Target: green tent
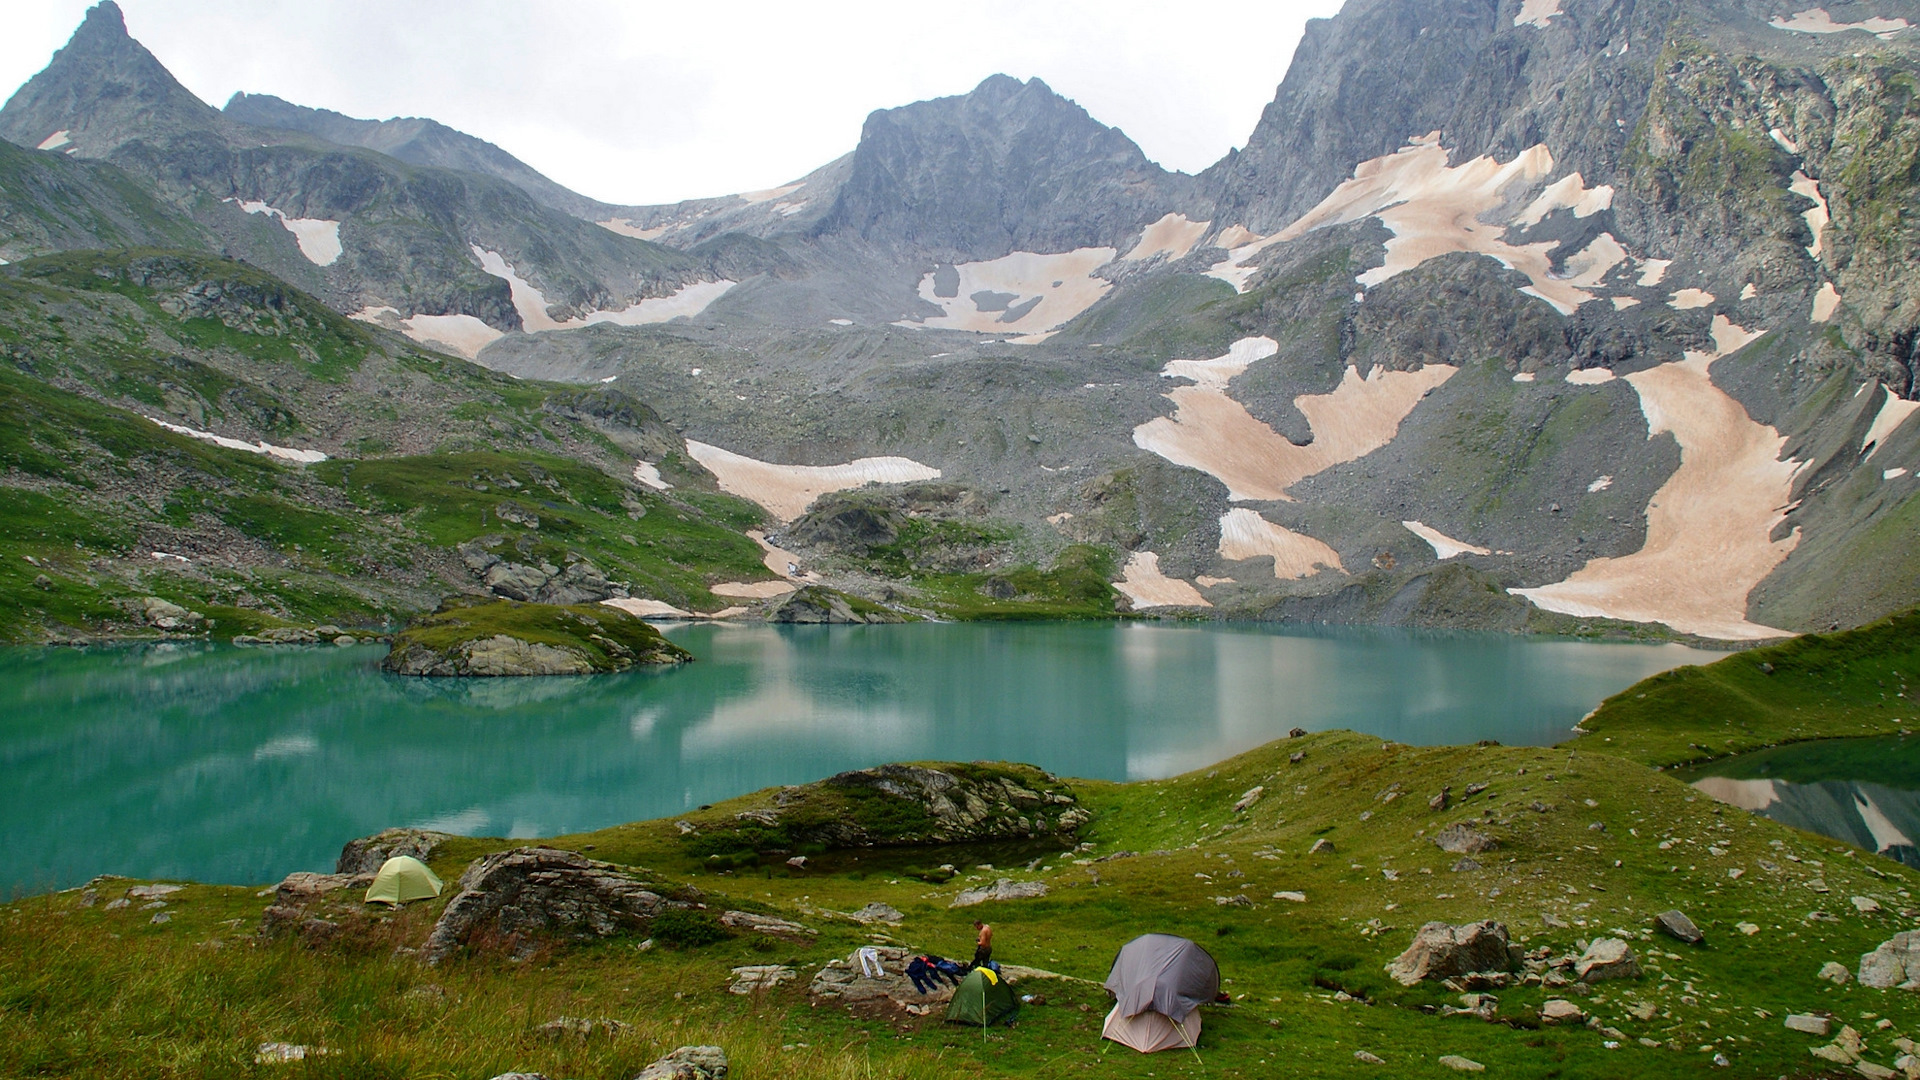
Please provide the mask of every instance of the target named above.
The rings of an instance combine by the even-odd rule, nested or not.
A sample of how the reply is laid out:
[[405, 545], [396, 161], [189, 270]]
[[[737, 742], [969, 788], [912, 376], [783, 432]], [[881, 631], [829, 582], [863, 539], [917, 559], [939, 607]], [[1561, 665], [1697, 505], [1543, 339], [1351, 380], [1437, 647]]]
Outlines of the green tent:
[[987, 968], [976, 968], [966, 976], [954, 991], [946, 1017], [946, 1021], [984, 1027], [1003, 1022], [1010, 1024], [1021, 1006], [1009, 983]]
[[381, 902], [397, 906], [415, 900], [437, 897], [443, 888], [441, 880], [422, 862], [411, 856], [400, 855], [389, 858], [382, 864], [365, 896], [367, 903]]

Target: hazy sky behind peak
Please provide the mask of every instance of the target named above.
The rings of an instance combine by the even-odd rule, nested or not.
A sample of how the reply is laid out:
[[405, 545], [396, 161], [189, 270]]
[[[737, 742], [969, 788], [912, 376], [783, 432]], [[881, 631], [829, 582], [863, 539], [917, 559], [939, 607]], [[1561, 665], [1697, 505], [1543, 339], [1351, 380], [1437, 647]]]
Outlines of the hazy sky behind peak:
[[[130, 30], [190, 89], [216, 107], [239, 89], [361, 117], [425, 116], [496, 143], [561, 183], [592, 197], [618, 203], [656, 203], [770, 187], [799, 176], [853, 148], [869, 111], [967, 91], [992, 73], [1041, 78], [1103, 122], [1121, 128], [1166, 168], [1197, 172], [1246, 139], [1284, 74], [1307, 18], [1332, 15], [1339, 0], [980, 0], [944, 5], [838, 0], [811, 4], [740, 1], [717, 5], [593, 0], [550, 2], [391, 0], [120, 0]], [[8, 94], [43, 66], [79, 23], [91, 0], [0, 0], [0, 85]]]

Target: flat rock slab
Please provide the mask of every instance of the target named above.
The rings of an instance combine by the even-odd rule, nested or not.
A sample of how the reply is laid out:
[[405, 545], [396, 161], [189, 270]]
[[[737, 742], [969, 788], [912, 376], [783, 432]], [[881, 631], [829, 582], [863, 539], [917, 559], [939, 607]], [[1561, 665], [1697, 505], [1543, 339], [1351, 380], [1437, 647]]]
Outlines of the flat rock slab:
[[798, 971], [785, 965], [748, 965], [730, 969], [731, 980], [728, 987], [730, 993], [744, 996], [771, 989], [798, 979]]
[[862, 972], [858, 950], [843, 959], [832, 960], [815, 975], [808, 988], [809, 997], [817, 1004], [826, 1003], [852, 1005], [883, 1003], [924, 1014], [931, 1006], [944, 1004], [951, 999], [954, 987], [942, 978], [928, 994], [917, 991], [906, 974], [907, 966], [919, 952], [904, 947], [874, 946], [874, 955], [879, 961], [883, 974], [877, 977]]
[[1785, 1019], [1784, 1025], [1786, 1029], [1820, 1037], [1827, 1037], [1831, 1031], [1831, 1020], [1825, 1016], [1809, 1014], [1790, 1014]]
[[1438, 1060], [1439, 1064], [1459, 1071], [1476, 1072], [1485, 1071], [1485, 1065], [1457, 1055], [1443, 1055]]
[[1433, 835], [1431, 841], [1442, 850], [1452, 854], [1471, 855], [1494, 850], [1498, 847], [1497, 839], [1467, 824], [1461, 823], [1446, 827]]
[[951, 908], [968, 907], [991, 901], [1001, 901], [1045, 897], [1049, 887], [1043, 882], [1016, 882], [1006, 878], [999, 878], [992, 885], [964, 890], [958, 894], [950, 904]]

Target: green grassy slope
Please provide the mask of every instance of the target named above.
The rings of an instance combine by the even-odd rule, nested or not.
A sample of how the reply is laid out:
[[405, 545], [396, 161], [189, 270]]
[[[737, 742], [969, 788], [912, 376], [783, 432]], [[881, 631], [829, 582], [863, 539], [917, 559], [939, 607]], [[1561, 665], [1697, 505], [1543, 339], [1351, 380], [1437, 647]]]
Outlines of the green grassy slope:
[[[818, 942], [794, 944], [734, 935], [708, 945], [636, 949], [632, 937], [551, 950], [517, 965], [484, 951], [429, 970], [393, 951], [422, 941], [439, 900], [320, 948], [247, 942], [265, 900], [244, 889], [193, 887], [171, 904], [172, 923], [154, 927], [146, 911], [79, 908], [76, 893], [22, 900], [0, 914], [0, 1072], [86, 1076], [242, 1075], [256, 1043], [281, 1039], [327, 1046], [338, 1053], [303, 1066], [307, 1076], [486, 1076], [515, 1067], [577, 1077], [623, 1077], [674, 1044], [716, 1042], [730, 1050], [739, 1077], [1160, 1076], [1449, 1076], [1437, 1057], [1453, 1053], [1487, 1064], [1489, 1076], [1592, 1077], [1696, 1075], [1722, 1052], [1741, 1076], [1818, 1075], [1807, 1049], [1824, 1041], [1783, 1030], [1786, 1012], [1827, 1012], [1865, 1033], [1870, 1061], [1891, 1062], [1893, 1038], [1920, 1034], [1920, 998], [1818, 979], [1826, 960], [1847, 963], [1906, 925], [1920, 875], [1893, 862], [1714, 805], [1672, 778], [1616, 757], [1559, 748], [1408, 748], [1342, 732], [1274, 743], [1211, 768], [1161, 782], [1072, 784], [1099, 816], [1086, 835], [1092, 852], [942, 849], [962, 877], [934, 888], [903, 873], [924, 851], [831, 853], [796, 871], [774, 856], [765, 865], [712, 874], [672, 821], [640, 823], [552, 841], [701, 889], [709, 905], [776, 912], [820, 929]], [[1020, 988], [1048, 999], [1023, 1011], [1019, 1025], [987, 1034], [906, 1016], [867, 1017], [806, 1001], [809, 969], [871, 940], [872, 930], [830, 915], [872, 901], [891, 903], [907, 916], [886, 938], [965, 956], [975, 915], [997, 924], [997, 957], [1090, 981], [1034, 980]], [[1502, 919], [1525, 945], [1567, 952], [1596, 935], [1627, 936], [1648, 971], [1644, 978], [1561, 992], [1618, 1032], [1538, 1025], [1541, 988], [1499, 990], [1496, 1023], [1431, 1011], [1458, 1001], [1441, 986], [1398, 987], [1381, 971], [1425, 920]], [[1200, 1055], [1140, 1056], [1097, 1041], [1106, 998], [1096, 985], [1121, 942], [1150, 930], [1200, 939], [1219, 959], [1234, 1006], [1206, 1008]], [[1469, 818], [1501, 840], [1479, 871], [1458, 872], [1428, 838], [1440, 826]], [[530, 1028], [557, 1015], [613, 1017], [636, 1025], [627, 1038], [577, 1045], [536, 1039]], [[1001, 875], [1048, 882], [1048, 897], [949, 910], [955, 891]], [[724, 992], [730, 966], [790, 962], [803, 980], [751, 998]], [[1709, 934], [1706, 947], [1687, 947], [1653, 932], [1653, 915], [1681, 907]], [[510, 842], [462, 839], [433, 860], [449, 881], [470, 858]], [[722, 822], [773, 797], [770, 791], [684, 815], [695, 824]], [[1266, 796], [1241, 815], [1230, 804], [1257, 784]], [[1846, 899], [1874, 896], [1883, 910], [1861, 915]], [[1456, 802], [1442, 813], [1427, 798], [1449, 786]], [[1098, 864], [1073, 861], [1124, 850], [1141, 854]], [[1388, 1071], [1355, 1060], [1357, 1049], [1385, 1058]], [[1270, 898], [1278, 890], [1303, 891], [1305, 904]], [[1307, 854], [1320, 837], [1336, 845], [1333, 854]], [[1221, 906], [1214, 898], [1243, 895], [1252, 906]]]
[[1787, 742], [1821, 738], [1890, 734], [1920, 726], [1920, 702], [1909, 687], [1920, 683], [1920, 610], [1910, 610], [1851, 631], [1808, 635], [1771, 646], [1741, 652], [1709, 665], [1674, 669], [1636, 684], [1608, 699], [1579, 726], [1587, 733], [1576, 745], [1660, 766], [1682, 765]]
[[[621, 391], [523, 382], [430, 352], [343, 317], [268, 274], [225, 260], [179, 252], [72, 253], [29, 261], [0, 274], [0, 404], [8, 416], [0, 448], [0, 601], [18, 615], [0, 628], [0, 640], [28, 641], [137, 633], [129, 603], [154, 594], [212, 615], [221, 637], [287, 621], [385, 627], [478, 585], [451, 549], [477, 537], [504, 544], [511, 557], [564, 564], [585, 558], [636, 594], [705, 610], [722, 605], [705, 588], [716, 581], [770, 578], [745, 530], [763, 521], [753, 505], [698, 486], [702, 478], [671, 470], [677, 490], [659, 493], [630, 479], [633, 459], [675, 445], [674, 436], [644, 405]], [[306, 467], [172, 433], [155, 419], [233, 438], [328, 452], [333, 460]]]

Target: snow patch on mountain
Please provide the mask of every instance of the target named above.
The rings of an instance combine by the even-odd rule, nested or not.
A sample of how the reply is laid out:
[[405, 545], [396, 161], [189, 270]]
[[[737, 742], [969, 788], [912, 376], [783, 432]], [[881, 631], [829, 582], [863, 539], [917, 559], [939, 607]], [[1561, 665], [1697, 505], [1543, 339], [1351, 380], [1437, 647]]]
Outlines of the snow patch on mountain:
[[1191, 583], [1181, 579], [1166, 577], [1159, 567], [1157, 553], [1150, 551], [1135, 551], [1123, 568], [1123, 579], [1113, 584], [1116, 589], [1129, 598], [1133, 609], [1173, 606], [1212, 607]]
[[1862, 440], [1861, 450], [1870, 458], [1878, 451], [1888, 436], [1892, 435], [1915, 411], [1920, 410], [1920, 401], [1908, 401], [1887, 390], [1887, 396]]
[[1681, 465], [1649, 501], [1645, 545], [1630, 556], [1595, 558], [1563, 581], [1539, 587], [1509, 589], [1543, 609], [1569, 615], [1662, 623], [1680, 631], [1725, 641], [1791, 636], [1785, 631], [1747, 621], [1747, 594], [1799, 545], [1799, 528], [1777, 542], [1770, 537], [1792, 505], [1791, 484], [1804, 462], [1779, 457], [1787, 439], [1772, 427], [1754, 421], [1741, 404], [1712, 383], [1710, 366], [1760, 336], [1717, 314], [1713, 321], [1714, 352], [1688, 350], [1682, 359], [1624, 377], [1638, 394], [1651, 438], [1671, 432], [1680, 446]]
[[644, 299], [618, 310], [589, 312], [586, 316], [560, 321], [551, 318], [543, 292], [526, 280], [498, 253], [472, 245], [470, 249], [486, 272], [508, 282], [514, 306], [521, 318], [523, 330], [529, 333], [573, 329], [603, 323], [626, 326], [657, 324], [679, 317], [697, 315], [737, 283], [726, 279], [688, 284], [669, 296]]
[[1810, 321], [1817, 323], [1824, 323], [1830, 320], [1839, 307], [1842, 298], [1831, 281], [1823, 282], [1813, 299], [1810, 311]]
[[1523, 0], [1520, 11], [1516, 14], [1513, 24], [1516, 28], [1523, 25], [1531, 25], [1541, 29], [1546, 29], [1551, 18], [1562, 14], [1561, 7], [1562, 0]]
[[861, 458], [845, 464], [829, 466], [784, 465], [756, 460], [709, 444], [689, 439], [685, 442], [690, 456], [716, 476], [721, 489], [759, 504], [784, 523], [798, 517], [822, 494], [859, 487], [869, 483], [901, 483], [940, 478], [941, 471], [904, 457], [881, 457]]
[[244, 201], [231, 198], [222, 201], [236, 204], [248, 214], [263, 214], [278, 221], [293, 236], [304, 257], [319, 267], [332, 265], [342, 253], [339, 231], [340, 222], [336, 220], [289, 217], [280, 210], [260, 201]]
[[1415, 535], [1424, 540], [1433, 548], [1436, 558], [1443, 561], [1465, 554], [1488, 555], [1494, 553], [1489, 549], [1454, 539], [1418, 521], [1402, 521], [1402, 525]]
[[1192, 221], [1182, 214], [1168, 213], [1147, 227], [1137, 244], [1122, 257], [1123, 261], [1145, 261], [1163, 253], [1171, 260], [1178, 260], [1189, 254], [1211, 225], [1211, 221]]
[[149, 416], [144, 418], [169, 431], [230, 449], [270, 456], [303, 464], [319, 463], [328, 460], [328, 455], [318, 451], [296, 449], [278, 446], [261, 441], [251, 443], [172, 423]]
[[1233, 508], [1221, 517], [1218, 551], [1222, 558], [1236, 561], [1268, 556], [1274, 559], [1274, 576], [1279, 579], [1300, 579], [1329, 570], [1347, 574], [1336, 551], [1322, 541], [1272, 523], [1250, 508]]
[[1452, 167], [1437, 132], [1414, 139], [1397, 152], [1366, 161], [1317, 206], [1277, 233], [1262, 238], [1238, 226], [1223, 231], [1214, 243], [1229, 248], [1228, 258], [1206, 271], [1243, 292], [1257, 270], [1250, 261], [1271, 245], [1289, 241], [1316, 230], [1375, 217], [1394, 235], [1386, 242], [1384, 263], [1357, 276], [1357, 283], [1368, 289], [1440, 256], [1460, 251], [1480, 253], [1526, 275], [1531, 283], [1521, 291], [1545, 301], [1564, 315], [1593, 298], [1602, 279], [1629, 256], [1610, 234], [1603, 234], [1567, 263], [1566, 274], [1555, 274], [1548, 256], [1555, 242], [1512, 245], [1504, 240], [1508, 225], [1534, 225], [1556, 210], [1571, 210], [1576, 217], [1587, 217], [1611, 206], [1614, 189], [1605, 185], [1589, 189], [1577, 172], [1547, 186], [1517, 214], [1503, 221], [1491, 219], [1552, 173], [1554, 158], [1545, 144], [1536, 144], [1505, 163], [1486, 155]]
[[44, 151], [56, 150], [70, 143], [70, 129], [62, 129], [52, 133], [37, 145], [36, 149]]
[[503, 336], [503, 332], [470, 315], [416, 315], [403, 319], [397, 310], [389, 306], [370, 306], [349, 314], [350, 318], [395, 330], [424, 345], [445, 349], [472, 360], [489, 344]]
[[1824, 231], [1831, 221], [1828, 202], [1822, 192], [1818, 181], [1809, 177], [1802, 171], [1796, 170], [1792, 175], [1788, 191], [1812, 201], [1815, 205], [1801, 214], [1812, 235], [1812, 244], [1806, 248], [1809, 256], [1817, 259], [1822, 252]]
[[1019, 333], [1009, 343], [1030, 344], [1043, 341], [1062, 325], [1097, 303], [1113, 288], [1112, 283], [1095, 275], [1094, 271], [1115, 259], [1116, 248], [1096, 247], [1055, 254], [1016, 252], [991, 261], [957, 264], [950, 268], [958, 285], [944, 267], [922, 277], [918, 290], [921, 299], [940, 308], [944, 314], [921, 321], [904, 321], [901, 325], [992, 333]]
[[[1443, 383], [1459, 370], [1451, 365], [1428, 365], [1415, 371], [1397, 372], [1376, 366], [1364, 379], [1351, 364], [1331, 394], [1298, 396], [1293, 402], [1309, 421], [1314, 439], [1304, 447], [1296, 445], [1253, 416], [1226, 392], [1227, 371], [1237, 374], [1253, 360], [1237, 358], [1233, 350], [1211, 361], [1172, 361], [1161, 374], [1194, 380], [1196, 385], [1177, 388], [1164, 395], [1177, 406], [1173, 417], [1159, 417], [1134, 429], [1134, 444], [1171, 462], [1208, 473], [1226, 485], [1232, 501], [1290, 499], [1286, 489], [1303, 478], [1369, 453], [1392, 440], [1401, 422], [1429, 391]], [[1244, 339], [1236, 344], [1243, 358], [1257, 353], [1270, 357], [1264, 339]]]
[[1796, 12], [1790, 19], [1774, 18], [1768, 24], [1775, 29], [1810, 34], [1828, 34], [1854, 30], [1871, 33], [1884, 40], [1912, 25], [1902, 18], [1870, 17], [1859, 22], [1837, 23], [1822, 6]]

